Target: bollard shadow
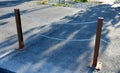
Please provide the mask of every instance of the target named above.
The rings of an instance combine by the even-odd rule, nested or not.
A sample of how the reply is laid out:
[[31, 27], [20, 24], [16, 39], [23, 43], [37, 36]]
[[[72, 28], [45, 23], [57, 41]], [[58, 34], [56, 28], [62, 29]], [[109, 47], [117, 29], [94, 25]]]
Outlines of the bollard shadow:
[[[79, 12], [72, 16], [67, 16], [60, 20], [63, 20], [63, 22], [57, 21], [59, 22], [55, 22], [49, 25], [40, 26], [38, 27], [32, 28], [24, 32], [23, 31], [24, 36], [29, 35], [26, 39], [24, 39], [26, 47], [25, 50], [21, 51], [10, 58], [8, 59], [18, 64], [18, 63], [23, 65], [17, 65], [16, 72], [21, 73], [27, 73], [31, 72], [36, 73], [40, 72], [43, 73], [84, 73], [93, 73], [94, 70], [90, 70], [87, 68], [88, 64], [88, 63], [92, 58], [94, 46], [94, 41], [96, 32], [97, 22], [91, 23], [83, 23], [84, 22], [93, 21], [98, 19], [98, 17], [104, 17], [104, 21], [106, 22], [110, 22], [110, 24], [108, 23], [105, 24], [104, 22], [103, 27], [102, 39], [103, 39], [107, 41], [107, 43], [101, 42], [101, 46], [100, 55], [102, 55], [105, 51], [111, 40], [106, 36], [112, 31], [107, 29], [108, 25], [109, 24], [109, 26], [115, 26], [119, 21], [119, 19], [115, 17], [120, 15], [119, 14], [115, 8], [111, 8], [110, 5], [101, 5], [90, 9], [82, 14]], [[12, 44], [16, 43], [16, 39], [14, 42], [10, 44], [3, 46], [1, 46], [1, 48], [8, 47]], [[0, 43], [0, 44], [4, 44], [8, 41], [10, 40], [14, 40], [14, 38], [9, 38], [4, 42]], [[8, 62], [6, 62], [8, 63], [5, 62], [0, 65], [12, 64]], [[76, 24], [77, 23], [82, 23], [84, 24]], [[73, 40], [78, 40], [76, 41], [71, 41]], [[11, 68], [15, 68], [15, 66], [14, 66]], [[35, 31], [39, 31], [40, 32], [35, 32]], [[74, 24], [70, 24], [70, 23], [74, 23]], [[7, 59], [8, 58], [5, 58], [3, 59]], [[87, 40], [85, 39], [89, 39], [89, 40]], [[92, 40], [90, 40], [90, 39], [94, 39]], [[104, 46], [104, 50], [103, 48]]]

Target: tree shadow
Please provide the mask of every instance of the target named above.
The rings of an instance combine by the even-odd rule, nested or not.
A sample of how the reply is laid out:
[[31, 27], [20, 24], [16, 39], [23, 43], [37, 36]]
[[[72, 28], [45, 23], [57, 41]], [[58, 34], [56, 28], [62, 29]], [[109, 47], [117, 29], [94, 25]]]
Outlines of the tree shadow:
[[[0, 43], [0, 49], [7, 47], [16, 43], [17, 41], [17, 37], [16, 39], [17, 35], [12, 35], [14, 36], [11, 36], [4, 41], [5, 42]], [[7, 42], [7, 43], [6, 44], [6, 42]]]
[[117, 72], [120, 73], [120, 71]]
[[7, 24], [9, 22], [0, 22], [0, 26]]
[[[36, 8], [32, 8], [25, 10], [20, 11], [21, 15], [24, 14], [25, 14], [39, 10], [44, 9], [51, 7], [52, 6], [47, 5], [42, 7]], [[1, 16], [0, 15], [0, 20], [12, 17], [14, 16], [14, 12], [10, 12], [10, 13], [5, 14]], [[14, 10], [13, 9], [13, 11], [14, 11]]]
[[16, 72], [12, 72], [8, 70], [1, 68], [0, 67], [0, 72], [3, 73], [14, 73]]
[[1, 8], [14, 6], [21, 4], [25, 2], [31, 1], [33, 0], [10, 0], [8, 1], [0, 1], [0, 8], [3, 7]]
[[[23, 64], [22, 66], [18, 66], [19, 68], [15, 71], [22, 72], [31, 72], [38, 73], [36, 72], [53, 73], [73, 73], [86, 72], [91, 73], [95, 70], [89, 71], [90, 70], [86, 67], [88, 66], [88, 62], [92, 59], [93, 51], [95, 44], [94, 46], [94, 41], [96, 32], [97, 22], [91, 23], [84, 23], [83, 22], [93, 21], [95, 20], [96, 21], [98, 17], [104, 17], [104, 21], [106, 22], [108, 22], [103, 24], [103, 28], [102, 39], [103, 39], [108, 42], [106, 43], [102, 41], [101, 42], [100, 55], [102, 55], [106, 49], [109, 44], [110, 40], [106, 35], [110, 33], [109, 32], [112, 30], [105, 29], [109, 26], [115, 26], [119, 20], [119, 19], [115, 17], [120, 15], [119, 14], [116, 10], [115, 8], [111, 8], [110, 5], [101, 5], [90, 9], [82, 14], [79, 12], [72, 16], [67, 16], [61, 20], [65, 21], [63, 22], [55, 22], [49, 25], [37, 27], [31, 29], [26, 31], [27, 32], [23, 32], [24, 36], [27, 35], [29, 35], [30, 36], [25, 39], [24, 38], [26, 50], [25, 48], [25, 50], [18, 53], [9, 60], [14, 60], [14, 59], [19, 63]], [[2, 48], [7, 47], [11, 44], [0, 47]], [[11, 40], [14, 40], [14, 38], [9, 38], [8, 41]], [[82, 23], [84, 24], [76, 24], [74, 22]], [[94, 39], [92, 40], [84, 40], [83, 42], [83, 39]], [[6, 41], [0, 44], [5, 44], [7, 41]], [[70, 41], [72, 40], [80, 40], [78, 41]], [[39, 32], [35, 32], [35, 31], [39, 30]], [[108, 25], [109, 21], [111, 23]], [[74, 24], [70, 24], [70, 23], [74, 23]], [[62, 40], [58, 40], [60, 39], [64, 39]], [[13, 43], [12, 43], [13, 45], [16, 41]], [[58, 38], [60, 38], [59, 39], [55, 39]]]

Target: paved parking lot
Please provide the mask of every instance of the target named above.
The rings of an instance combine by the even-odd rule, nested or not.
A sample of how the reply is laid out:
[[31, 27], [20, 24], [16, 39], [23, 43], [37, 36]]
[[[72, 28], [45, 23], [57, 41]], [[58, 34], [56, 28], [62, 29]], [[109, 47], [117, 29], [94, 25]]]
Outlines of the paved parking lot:
[[[96, 30], [97, 22], [98, 17], [104, 17], [104, 21], [103, 26], [101, 42], [99, 59], [103, 64], [102, 70], [96, 73], [109, 72], [113, 72], [117, 73], [120, 72], [120, 54], [119, 50], [120, 50], [119, 46], [120, 42], [119, 43], [120, 37], [119, 39], [120, 33], [119, 35], [120, 29], [120, 9], [119, 7], [113, 8], [111, 8], [111, 5], [102, 4], [104, 5], [95, 6], [83, 9], [73, 6], [75, 7], [53, 7], [49, 5], [36, 5], [36, 1], [22, 1], [20, 2], [15, 4], [11, 4], [11, 2], [7, 3], [11, 5], [6, 5], [3, 2], [3, 5], [0, 5], [0, 37], [0, 67], [7, 69], [14, 72], [21, 73], [91, 73], [95, 72], [88, 68], [87, 69], [88, 62], [92, 59], [95, 39]], [[24, 50], [15, 50], [19, 48], [18, 47], [17, 36], [15, 20], [14, 15], [14, 10], [15, 8], [19, 8], [21, 12], [21, 16], [25, 46]]]

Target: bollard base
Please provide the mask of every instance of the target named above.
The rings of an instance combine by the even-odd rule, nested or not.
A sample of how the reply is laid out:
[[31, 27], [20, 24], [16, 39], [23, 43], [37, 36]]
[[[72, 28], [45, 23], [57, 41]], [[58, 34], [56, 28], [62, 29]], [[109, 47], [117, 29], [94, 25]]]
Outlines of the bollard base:
[[19, 44], [19, 49], [23, 49], [24, 47], [24, 42], [22, 40]]
[[14, 48], [17, 50], [23, 50], [27, 48], [25, 47], [21, 47], [23, 48], [17, 47]]
[[102, 66], [102, 62], [99, 62], [98, 60], [97, 65], [95, 68], [93, 65], [93, 61], [90, 61], [88, 65], [89, 68], [92, 68], [96, 70], [101, 70]]

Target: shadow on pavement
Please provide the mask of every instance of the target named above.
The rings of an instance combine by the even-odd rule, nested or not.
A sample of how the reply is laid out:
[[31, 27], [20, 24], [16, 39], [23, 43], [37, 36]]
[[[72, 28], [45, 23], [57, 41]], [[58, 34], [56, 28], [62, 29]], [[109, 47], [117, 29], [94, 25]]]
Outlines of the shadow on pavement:
[[0, 1], [0, 8], [7, 7], [15, 6], [28, 1], [33, 1], [31, 0], [7, 0], [3, 1]]
[[0, 73], [16, 73], [2, 68], [0, 68]]
[[[39, 10], [44, 9], [51, 7], [52, 6], [47, 5], [46, 6], [38, 8], [31, 9], [33, 8], [25, 10], [19, 12], [22, 14], [20, 15], [28, 13]], [[8, 13], [1, 16], [0, 15], [0, 20], [12, 17], [14, 16], [14, 9], [13, 12]]]
[[[52, 73], [73, 73], [86, 72], [91, 73], [94, 71], [86, 71], [84, 70], [89, 70], [87, 67], [88, 63], [92, 57], [94, 45], [94, 40], [82, 41], [75, 42], [71, 42], [71, 40], [78, 39], [80, 40], [85, 39], [93, 39], [96, 33], [96, 29], [97, 23], [93, 23], [77, 24], [70, 25], [70, 23], [74, 23], [75, 22], [80, 23], [84, 22], [97, 20], [98, 17], [104, 17], [104, 21], [107, 22], [111, 22], [110, 25], [110, 26], [114, 26], [118, 21], [119, 23], [120, 19], [116, 18], [117, 17], [119, 16], [119, 10], [118, 12], [117, 8], [112, 8], [108, 5], [101, 5], [90, 9], [84, 13], [82, 14], [79, 12], [72, 16], [67, 16], [60, 20], [64, 20], [64, 24], [63, 24], [60, 22], [56, 22], [52, 23], [49, 27], [47, 26], [42, 26], [30, 29], [25, 32], [24, 33], [23, 31], [24, 35], [29, 35], [27, 34], [34, 33], [26, 39], [25, 42], [27, 49], [24, 50], [9, 59], [12, 59], [10, 60], [17, 59], [17, 62], [27, 65], [28, 63], [32, 63], [34, 65], [29, 65], [32, 66], [32, 69], [28, 69], [31, 67], [27, 67], [26, 69], [23, 69], [28, 72], [31, 71], [37, 73], [37, 72]], [[109, 44], [110, 40], [106, 35], [110, 33], [108, 32], [112, 31], [105, 28], [109, 26], [107, 25], [106, 25], [104, 22], [102, 32], [106, 32], [104, 33], [102, 33], [102, 39], [103, 39], [109, 42], [107, 43], [101, 42], [101, 47], [100, 54], [102, 55], [106, 49]], [[57, 40], [51, 39], [41, 36], [41, 34], [46, 36], [64, 39], [66, 40]], [[9, 38], [8, 41], [1, 43], [0, 44], [5, 44], [10, 40], [14, 40], [14, 38]], [[35, 30], [42, 30], [39, 32], [35, 33], [32, 32]], [[7, 45], [0, 48], [8, 47], [11, 45]], [[20, 67], [20, 70], [24, 68]], [[18, 59], [22, 59], [20, 60], [18, 60]], [[60, 23], [62, 24], [57, 24]], [[12, 37], [14, 37], [13, 35]]]

